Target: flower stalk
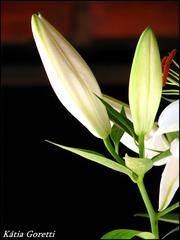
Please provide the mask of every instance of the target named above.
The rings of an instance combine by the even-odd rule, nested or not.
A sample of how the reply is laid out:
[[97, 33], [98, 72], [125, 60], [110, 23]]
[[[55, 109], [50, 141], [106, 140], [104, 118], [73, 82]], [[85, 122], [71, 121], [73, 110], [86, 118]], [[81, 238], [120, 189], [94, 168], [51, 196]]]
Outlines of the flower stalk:
[[158, 216], [156, 212], [155, 212], [148, 195], [144, 184], [143, 177], [143, 176], [137, 181], [137, 185], [141, 194], [143, 200], [145, 205], [150, 219], [151, 229], [151, 230], [154, 235], [156, 239], [159, 239], [159, 235], [158, 220]]

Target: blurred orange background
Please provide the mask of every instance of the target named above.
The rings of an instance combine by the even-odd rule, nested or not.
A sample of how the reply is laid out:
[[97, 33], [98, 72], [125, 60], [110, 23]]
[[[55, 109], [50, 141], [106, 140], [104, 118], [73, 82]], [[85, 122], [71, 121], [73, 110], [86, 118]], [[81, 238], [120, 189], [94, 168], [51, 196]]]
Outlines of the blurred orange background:
[[151, 26], [159, 37], [177, 38], [179, 34], [179, 1], [133, 1], [101, 2], [85, 1], [78, 2], [34, 1], [21, 2], [19, 1], [1, 1], [1, 41], [8, 43], [19, 43], [33, 40], [32, 37], [30, 22], [31, 16], [33, 13], [40, 12], [67, 37], [84, 44], [93, 40], [115, 38], [125, 38], [138, 36], [146, 26], [151, 25]]

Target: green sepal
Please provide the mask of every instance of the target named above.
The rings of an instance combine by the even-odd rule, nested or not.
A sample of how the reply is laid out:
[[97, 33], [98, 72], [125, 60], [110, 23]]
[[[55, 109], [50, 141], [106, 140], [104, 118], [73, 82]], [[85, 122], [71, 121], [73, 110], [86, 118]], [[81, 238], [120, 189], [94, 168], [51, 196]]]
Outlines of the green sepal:
[[64, 146], [53, 142], [48, 140], [44, 140], [56, 146], [71, 152], [76, 154], [82, 157], [100, 164], [109, 168], [116, 171], [123, 173], [127, 175], [131, 178], [133, 182], [136, 182], [137, 180], [137, 176], [130, 170], [126, 167], [108, 158], [107, 158], [101, 154], [97, 152], [90, 150], [83, 149], [70, 147]]
[[114, 230], [107, 233], [100, 238], [103, 239], [132, 239], [134, 237], [138, 237], [142, 239], [155, 239], [154, 233], [153, 235], [151, 232], [146, 232], [134, 230], [126, 229], [116, 229], [118, 230]]

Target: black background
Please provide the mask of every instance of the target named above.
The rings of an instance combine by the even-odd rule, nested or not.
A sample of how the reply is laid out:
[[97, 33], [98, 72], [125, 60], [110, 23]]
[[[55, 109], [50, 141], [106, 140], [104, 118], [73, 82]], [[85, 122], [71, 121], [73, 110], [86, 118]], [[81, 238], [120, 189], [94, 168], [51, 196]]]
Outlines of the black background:
[[[67, 111], [60, 103], [49, 84], [46, 86], [2, 86], [1, 89], [1, 130], [2, 139], [1, 152], [2, 165], [1, 167], [2, 193], [2, 215], [1, 220], [2, 226], [2, 230], [26, 231], [30, 230], [46, 232], [56, 230], [56, 239], [89, 239], [93, 240], [98, 239], [108, 231], [119, 228], [125, 228], [149, 231], [150, 227], [147, 219], [137, 218], [133, 217], [134, 213], [145, 212], [145, 208], [140, 196], [136, 185], [126, 176], [94, 163], [58, 148], [44, 141], [46, 139], [68, 146], [90, 149], [103, 153], [110, 158], [101, 140], [93, 136], [72, 116]], [[163, 167], [156, 167], [146, 175], [145, 181], [149, 194], [156, 209], [158, 206], [158, 196], [160, 177]], [[111, 95], [127, 102], [127, 98], [128, 90], [127, 86], [117, 85], [102, 85], [101, 88], [104, 93]], [[163, 234], [167, 233], [174, 225], [164, 223], [159, 225]], [[8, 48], [4, 48], [3, 51], [5, 64], [8, 54]], [[124, 154], [128, 149], [122, 146], [120, 151]], [[34, 59], [33, 64], [41, 64], [39, 60]], [[170, 239], [176, 239], [177, 234], [173, 234]], [[127, 61], [131, 58], [131, 53], [129, 56], [125, 54]], [[19, 61], [18, 56], [14, 55], [15, 61]]]

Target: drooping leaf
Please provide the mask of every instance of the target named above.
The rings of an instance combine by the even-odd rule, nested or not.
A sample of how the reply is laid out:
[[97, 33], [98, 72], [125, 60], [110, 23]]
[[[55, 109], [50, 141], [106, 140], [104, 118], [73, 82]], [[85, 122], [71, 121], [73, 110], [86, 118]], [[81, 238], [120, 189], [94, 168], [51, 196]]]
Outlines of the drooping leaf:
[[179, 231], [179, 226], [176, 227], [169, 232], [164, 236], [161, 238], [164, 239], [173, 233], [177, 231]]
[[118, 163], [113, 161], [113, 160], [107, 158], [101, 154], [94, 151], [84, 149], [69, 147], [58, 144], [48, 140], [44, 140], [56, 146], [71, 152], [83, 157], [89, 160], [93, 161], [109, 168], [122, 173], [126, 174], [134, 181], [136, 181], [135, 177], [135, 173], [134, 175], [133, 172], [124, 166]]
[[143, 239], [155, 239], [155, 236], [150, 232], [144, 232], [135, 230], [125, 229], [116, 229], [118, 230], [114, 230], [107, 233], [100, 238], [103, 239], [131, 239], [136, 236]]

